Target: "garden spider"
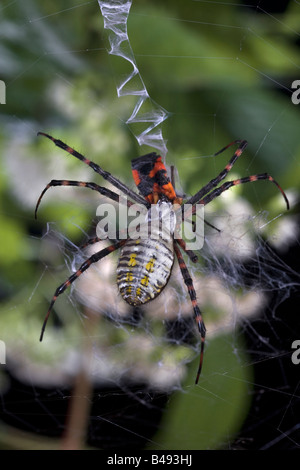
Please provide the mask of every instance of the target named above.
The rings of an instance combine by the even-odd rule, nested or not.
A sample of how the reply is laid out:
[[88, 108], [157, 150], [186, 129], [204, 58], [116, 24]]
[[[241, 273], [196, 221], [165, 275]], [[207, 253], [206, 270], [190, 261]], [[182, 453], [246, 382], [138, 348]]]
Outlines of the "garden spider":
[[[117, 271], [117, 283], [123, 299], [132, 306], [144, 304], [157, 297], [168, 282], [176, 255], [183, 278], [188, 290], [201, 339], [200, 359], [196, 379], [197, 385], [202, 368], [206, 330], [201, 312], [198, 306], [193, 282], [182, 255], [180, 248], [188, 255], [193, 262], [197, 262], [197, 257], [193, 251], [188, 250], [183, 239], [171, 236], [169, 240], [148, 238], [142, 241], [130, 238], [124, 239], [118, 239], [111, 245], [95, 253], [86, 260], [75, 273], [57, 288], [53, 296], [41, 330], [40, 341], [42, 341], [47, 321], [54, 304], [58, 297], [85, 271], [92, 265], [116, 250], [121, 249]], [[140, 194], [133, 191], [113, 176], [72, 148], [61, 141], [40, 131], [37, 135], [42, 135], [52, 140], [54, 144], [80, 160], [135, 202], [141, 204], [150, 210], [151, 205], [165, 203], [170, 207], [183, 207], [183, 199], [176, 194], [173, 183], [168, 177], [166, 168], [160, 156], [155, 153], [150, 153], [132, 160], [132, 169], [133, 177]], [[214, 155], [218, 155], [234, 144], [238, 146], [229, 162], [219, 174], [185, 202], [195, 208], [197, 204], [206, 205], [232, 186], [259, 180], [268, 180], [275, 184], [281, 192], [289, 210], [289, 203], [286, 195], [277, 182], [267, 173], [258, 174], [226, 182], [218, 186], [228, 173], [247, 146], [247, 140], [235, 140]], [[87, 182], [64, 180], [52, 180], [45, 188], [38, 199], [35, 211], [35, 217], [42, 198], [47, 190], [53, 186], [71, 186], [86, 187], [96, 191], [110, 199], [119, 202], [119, 195], [108, 189], [91, 182]], [[101, 239], [96, 237], [88, 241], [89, 245], [97, 242]], [[128, 207], [134, 203], [128, 200]]]

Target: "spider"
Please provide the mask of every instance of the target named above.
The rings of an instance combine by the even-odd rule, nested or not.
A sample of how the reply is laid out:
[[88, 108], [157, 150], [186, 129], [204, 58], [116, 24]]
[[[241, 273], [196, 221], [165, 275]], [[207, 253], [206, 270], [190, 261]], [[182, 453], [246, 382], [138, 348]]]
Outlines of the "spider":
[[[198, 258], [192, 250], [188, 250], [184, 240], [171, 236], [168, 240], [148, 237], [144, 240], [128, 238], [115, 240], [113, 244], [93, 254], [64, 282], [57, 288], [53, 296], [43, 323], [40, 337], [42, 341], [49, 315], [58, 297], [84, 272], [92, 265], [118, 249], [121, 251], [117, 268], [117, 284], [122, 297], [126, 302], [132, 306], [142, 305], [157, 297], [168, 282], [173, 266], [175, 257], [177, 258], [184, 282], [187, 287], [201, 340], [200, 357], [195, 383], [197, 384], [200, 376], [203, 362], [206, 328], [197, 301], [195, 289], [181, 250], [185, 252], [193, 262], [197, 262]], [[166, 168], [160, 156], [153, 152], [132, 160], [132, 172], [139, 194], [132, 190], [112, 175], [63, 142], [43, 132], [37, 134], [47, 137], [57, 146], [89, 166], [97, 173], [131, 199], [126, 203], [130, 207], [134, 202], [144, 205], [149, 212], [151, 205], [166, 203], [170, 209], [176, 205], [182, 208], [184, 199], [176, 194], [173, 181], [169, 179]], [[247, 140], [235, 140], [217, 152], [215, 156], [223, 152], [234, 144], [238, 146], [228, 163], [222, 171], [185, 202], [195, 208], [197, 204], [206, 205], [233, 186], [259, 180], [268, 180], [275, 184], [281, 192], [289, 210], [289, 202], [285, 193], [276, 181], [267, 173], [257, 174], [226, 182], [219, 185], [230, 171], [247, 146]], [[43, 190], [37, 202], [35, 210], [35, 218], [42, 198], [48, 189], [55, 186], [73, 186], [84, 187], [94, 190], [112, 200], [119, 202], [119, 195], [112, 191], [93, 182], [88, 182], [65, 180], [51, 180]], [[92, 244], [101, 240], [96, 237], [89, 240], [86, 244]]]

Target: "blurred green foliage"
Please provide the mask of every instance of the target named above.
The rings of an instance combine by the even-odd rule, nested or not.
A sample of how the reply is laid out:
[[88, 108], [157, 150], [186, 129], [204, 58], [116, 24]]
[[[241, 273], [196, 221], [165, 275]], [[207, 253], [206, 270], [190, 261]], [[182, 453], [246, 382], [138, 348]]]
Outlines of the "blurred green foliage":
[[[127, 72], [127, 65], [122, 59], [109, 56], [107, 52], [108, 45], [97, 1], [74, 5], [67, 0], [31, 1], [24, 2], [3, 2], [0, 8], [0, 79], [5, 81], [7, 89], [6, 105], [0, 105], [0, 156], [0, 293], [2, 301], [0, 308], [0, 338], [11, 344], [16, 334], [36, 354], [38, 335], [42, 317], [54, 288], [63, 277], [64, 249], [43, 248], [43, 236], [53, 228], [75, 244], [80, 245], [86, 233], [92, 233], [92, 223], [98, 199], [79, 188], [72, 193], [66, 188], [57, 188], [46, 195], [39, 210], [38, 221], [34, 220], [35, 203], [42, 189], [53, 178], [93, 180], [95, 175], [47, 141], [36, 137], [37, 131], [42, 130], [60, 138], [132, 186], [130, 160], [143, 152], [125, 123], [135, 105], [132, 98], [116, 99], [116, 82]], [[289, 91], [292, 81], [299, 78], [299, 42], [300, 8], [292, 1], [284, 13], [275, 15], [263, 14], [259, 9], [223, 3], [140, 0], [133, 3], [128, 24], [129, 37], [141, 75], [152, 99], [172, 114], [163, 125], [163, 134], [168, 143], [167, 163], [176, 165], [184, 192], [192, 194], [222, 169], [230, 155], [204, 159], [235, 139], [248, 139], [249, 146], [233, 173], [242, 176], [267, 171], [280, 181], [285, 190], [299, 188], [300, 175], [299, 158], [299, 109], [291, 103]], [[243, 386], [235, 388], [236, 383], [213, 390], [219, 375], [215, 374], [209, 392], [198, 389], [191, 394], [184, 393], [172, 398], [160, 442], [167, 446], [190, 448], [198, 443], [190, 438], [199, 430], [199, 448], [223, 446], [224, 436], [236, 432], [248, 408], [247, 389]], [[268, 210], [272, 217], [284, 210], [284, 204], [272, 185], [260, 183], [237, 191], [253, 204], [254, 211]], [[202, 406], [207, 400], [206, 393], [216, 393], [219, 404], [235, 397], [236, 407], [224, 418], [222, 408], [210, 423], [209, 414], [215, 405], [202, 410]], [[219, 371], [220, 357], [226, 357], [228, 370], [236, 371], [236, 358], [228, 352], [218, 354], [209, 364], [210, 370]], [[177, 431], [185, 417], [194, 415], [195, 419], [186, 435], [176, 441]], [[252, 372], [239, 370], [235, 375], [239, 384], [246, 384]], [[216, 426], [221, 432], [212, 439], [210, 426]], [[186, 384], [194, 382], [189, 375]]]

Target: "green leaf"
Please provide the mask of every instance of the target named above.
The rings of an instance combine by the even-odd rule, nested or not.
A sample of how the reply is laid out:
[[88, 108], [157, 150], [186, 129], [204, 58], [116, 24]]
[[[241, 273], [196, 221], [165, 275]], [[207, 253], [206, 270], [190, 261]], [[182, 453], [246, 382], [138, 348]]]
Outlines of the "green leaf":
[[210, 341], [205, 353], [203, 371], [200, 377], [198, 385], [194, 384], [199, 358], [190, 364], [189, 373], [183, 385], [183, 389], [173, 394], [170, 399], [159, 432], [153, 439], [153, 444], [150, 448], [161, 448], [171, 450], [195, 450], [218, 449], [227, 446], [237, 433], [247, 414], [249, 408], [252, 372], [250, 368], [245, 366], [246, 358], [241, 339], [233, 344], [233, 336], [228, 334]]

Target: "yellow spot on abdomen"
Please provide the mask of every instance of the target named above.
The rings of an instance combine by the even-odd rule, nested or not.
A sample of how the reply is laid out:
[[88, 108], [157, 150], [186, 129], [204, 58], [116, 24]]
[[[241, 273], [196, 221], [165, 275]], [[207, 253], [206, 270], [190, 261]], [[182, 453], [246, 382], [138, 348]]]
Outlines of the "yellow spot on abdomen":
[[128, 266], [136, 266], [137, 262], [135, 258], [136, 258], [136, 253], [134, 253], [130, 255], [130, 260], [129, 258]]
[[132, 282], [133, 280], [133, 276], [131, 272], [129, 272], [131, 271], [127, 272], [125, 281], [126, 280], [128, 282]]
[[145, 267], [148, 272], [152, 272], [154, 271], [153, 266], [154, 268], [154, 260], [155, 259], [151, 258], [148, 263], [147, 263]]
[[141, 284], [145, 286], [147, 286], [149, 282], [149, 277], [147, 276], [143, 276], [145, 277], [141, 279]]

